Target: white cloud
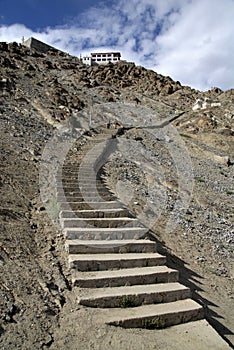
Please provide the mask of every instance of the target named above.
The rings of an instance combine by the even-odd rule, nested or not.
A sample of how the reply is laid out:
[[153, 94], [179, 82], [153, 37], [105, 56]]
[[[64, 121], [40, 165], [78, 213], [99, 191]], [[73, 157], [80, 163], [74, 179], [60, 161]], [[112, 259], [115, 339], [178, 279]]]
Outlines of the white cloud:
[[231, 0], [226, 0], [221, 2], [217, 0], [212, 1], [206, 0], [201, 1], [193, 1], [185, 7], [181, 9], [181, 14], [174, 26], [170, 28], [163, 34], [157, 38], [157, 45], [159, 49], [157, 57], [158, 61], [158, 70], [165, 74], [171, 74], [174, 79], [181, 80], [185, 83], [204, 89], [216, 85], [220, 86], [225, 89], [229, 88], [233, 86], [234, 60], [233, 54], [234, 50], [233, 36], [234, 32], [232, 15], [234, 12], [234, 2]]
[[20, 41], [22, 36], [27, 37], [34, 36], [39, 39], [77, 56], [96, 50], [120, 50], [123, 58], [152, 69], [162, 74], [171, 76], [174, 80], [178, 80], [183, 84], [200, 89], [207, 89], [213, 86], [218, 86], [225, 90], [233, 87], [234, 67], [234, 31], [233, 22], [234, 0], [127, 0], [112, 1], [108, 7], [104, 5], [90, 9], [85, 13], [66, 26], [54, 28], [47, 28], [43, 31], [35, 33], [23, 25], [17, 24], [7, 27], [0, 27], [0, 41]]
[[23, 36], [28, 37], [32, 36], [34, 34], [33, 31], [25, 27], [24, 25], [20, 24], [13, 24], [15, 25], [7, 26], [0, 26], [0, 41], [2, 42], [6, 41], [7, 42], [11, 42], [15, 41], [17, 42], [21, 42]]

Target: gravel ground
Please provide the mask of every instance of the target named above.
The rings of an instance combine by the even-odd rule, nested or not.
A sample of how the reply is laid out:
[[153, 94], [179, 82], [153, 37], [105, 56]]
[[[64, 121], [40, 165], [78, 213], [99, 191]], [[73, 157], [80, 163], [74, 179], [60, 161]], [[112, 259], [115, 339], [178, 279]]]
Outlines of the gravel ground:
[[[112, 189], [144, 223], [151, 231], [151, 237], [158, 241], [159, 250], [168, 256], [168, 265], [180, 270], [180, 281], [192, 289], [194, 298], [204, 305], [207, 318], [214, 327], [230, 344], [234, 345], [233, 332], [233, 193], [233, 115], [234, 89], [224, 92], [218, 89], [202, 93], [176, 83], [151, 71], [126, 63], [114, 66], [89, 68], [82, 66], [78, 59], [63, 53], [53, 52], [46, 55], [15, 45], [1, 44], [0, 125], [0, 194], [0, 348], [5, 349], [103, 349], [107, 348], [120, 349], [132, 348], [141, 349], [168, 348], [193, 350], [204, 347], [206, 343], [194, 334], [196, 342], [189, 344], [191, 334], [185, 326], [164, 331], [130, 330], [118, 329], [101, 325], [97, 312], [78, 307], [76, 301], [76, 291], [71, 285], [63, 237], [59, 229], [50, 220], [40, 196], [39, 172], [44, 149], [57, 129], [66, 141], [72, 133], [78, 140], [78, 148], [85, 144], [87, 138], [101, 131], [101, 126], [116, 120], [125, 125], [125, 134], [117, 137], [119, 149], [108, 160], [103, 169], [103, 175]], [[202, 95], [222, 101], [222, 107], [194, 112], [190, 109], [196, 98]], [[86, 132], [84, 138], [79, 137], [90, 124], [91, 117], [94, 130]], [[167, 122], [175, 117], [173, 124]]]

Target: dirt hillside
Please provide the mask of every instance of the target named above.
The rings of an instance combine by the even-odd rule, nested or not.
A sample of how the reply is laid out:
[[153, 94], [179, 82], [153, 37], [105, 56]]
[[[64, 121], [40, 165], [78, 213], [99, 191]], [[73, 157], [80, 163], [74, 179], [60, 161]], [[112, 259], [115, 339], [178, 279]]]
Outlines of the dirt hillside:
[[[167, 255], [169, 266], [179, 269], [182, 282], [193, 290], [193, 298], [204, 306], [207, 319], [214, 328], [230, 345], [234, 347], [233, 290], [234, 269], [233, 264], [234, 225], [233, 211], [234, 185], [234, 89], [223, 91], [218, 88], [205, 92], [195, 90], [154, 72], [127, 62], [120, 62], [114, 65], [89, 67], [83, 65], [78, 58], [55, 50], [44, 54], [14, 43], [10, 44], [0, 43], [0, 149], [0, 194], [0, 348], [5, 349], [85, 349], [102, 349], [104, 342], [113, 348], [124, 349], [133, 347], [141, 349], [155, 349], [155, 331], [141, 330], [135, 331], [111, 330], [107, 327], [94, 328], [90, 334], [82, 320], [87, 318], [92, 326], [92, 314], [78, 307], [74, 301], [63, 236], [60, 230], [50, 219], [40, 195], [39, 177], [44, 150], [54, 135], [61, 135], [65, 139], [72, 135], [80, 148], [90, 138], [102, 132], [108, 123], [118, 122], [121, 127], [118, 137], [119, 147], [103, 166], [103, 176], [112, 190], [129, 207], [133, 214], [147, 218], [152, 236], [158, 243], [160, 251]], [[204, 108], [192, 109], [199, 98]]]

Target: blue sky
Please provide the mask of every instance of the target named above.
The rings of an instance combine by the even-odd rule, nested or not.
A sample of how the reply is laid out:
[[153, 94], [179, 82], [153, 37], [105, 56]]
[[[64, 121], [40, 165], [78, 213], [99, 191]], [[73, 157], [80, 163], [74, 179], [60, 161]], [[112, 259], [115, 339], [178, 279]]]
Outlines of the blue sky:
[[95, 0], [28, 0], [0, 0], [0, 25], [11, 25], [17, 23], [21, 23], [30, 28], [34, 30], [42, 29], [49, 26], [53, 27], [65, 24], [74, 18], [74, 16], [80, 14], [92, 6], [96, 5], [99, 1]]
[[203, 90], [216, 86], [226, 90], [234, 87], [234, 27], [233, 23], [234, 13], [234, 0], [102, 0], [0, 0], [0, 41], [14, 41], [21, 42], [22, 36], [26, 38], [33, 36], [71, 54], [78, 56], [87, 54], [92, 51], [116, 50], [122, 52], [122, 58], [169, 76], [183, 84]]

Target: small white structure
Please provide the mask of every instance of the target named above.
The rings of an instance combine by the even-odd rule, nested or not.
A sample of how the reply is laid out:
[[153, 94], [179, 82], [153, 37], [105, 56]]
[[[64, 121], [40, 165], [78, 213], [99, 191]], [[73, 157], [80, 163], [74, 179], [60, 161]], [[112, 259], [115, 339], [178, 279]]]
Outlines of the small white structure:
[[121, 56], [120, 52], [107, 52], [105, 53], [91, 53], [91, 55], [82, 58], [83, 63], [90, 66], [95, 65], [104, 65], [110, 63], [110, 62], [115, 63], [121, 60]]
[[192, 110], [195, 110], [193, 111], [200, 109], [202, 109], [202, 100], [201, 99], [197, 99], [194, 106], [193, 105]]
[[200, 109], [204, 109], [212, 107], [216, 107], [221, 106], [221, 102], [217, 101], [213, 101], [209, 98], [207, 97], [203, 99], [197, 99], [194, 106], [192, 108], [193, 111], [200, 110]]
[[212, 102], [211, 105], [211, 107], [217, 107], [221, 106], [221, 102]]
[[211, 101], [212, 103], [211, 99], [210, 99], [207, 97], [206, 97], [203, 102], [202, 105], [202, 109], [205, 109], [210, 107], [211, 105]]

